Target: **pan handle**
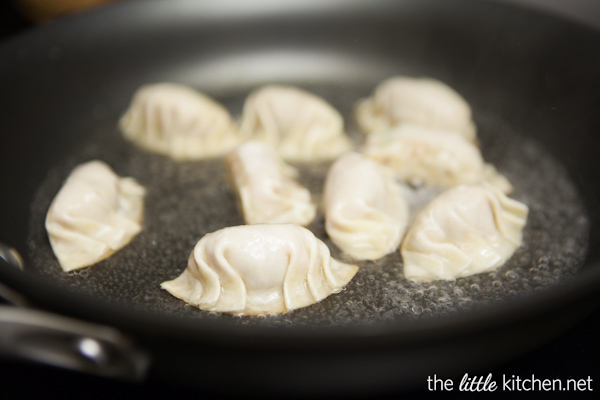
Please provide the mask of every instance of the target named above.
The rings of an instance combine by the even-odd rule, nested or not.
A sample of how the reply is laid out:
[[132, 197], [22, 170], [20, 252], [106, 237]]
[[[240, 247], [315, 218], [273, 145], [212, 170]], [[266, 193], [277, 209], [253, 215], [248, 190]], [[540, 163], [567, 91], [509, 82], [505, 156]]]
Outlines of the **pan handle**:
[[145, 353], [135, 348], [129, 340], [119, 332], [111, 328], [80, 321], [45, 312], [9, 306], [0, 306], [0, 355], [20, 359], [61, 367], [102, 376], [138, 381], [144, 379], [150, 360]]
[[[147, 354], [136, 347], [127, 336], [113, 328], [82, 321], [38, 310], [26, 308], [26, 299], [20, 294], [0, 283], [0, 298], [13, 305], [0, 305], [0, 356], [32, 361], [107, 377], [138, 381], [145, 377], [150, 360]], [[22, 260], [15, 250], [0, 243], [0, 268], [12, 268], [16, 266], [22, 269]]]

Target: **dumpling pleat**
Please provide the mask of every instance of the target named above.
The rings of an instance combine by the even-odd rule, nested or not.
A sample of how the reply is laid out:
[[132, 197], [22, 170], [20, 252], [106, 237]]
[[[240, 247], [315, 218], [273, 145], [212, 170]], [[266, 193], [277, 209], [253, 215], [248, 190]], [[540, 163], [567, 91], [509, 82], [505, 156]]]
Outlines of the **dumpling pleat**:
[[475, 141], [476, 137], [476, 128], [471, 118], [471, 109], [465, 100], [455, 91], [443, 83], [432, 79], [396, 76], [385, 80], [376, 87], [371, 97], [362, 100], [356, 105], [355, 114], [359, 127], [367, 134], [383, 131], [401, 123], [408, 122], [431, 128], [456, 131], [462, 135], [468, 140]]
[[356, 260], [375, 260], [393, 252], [399, 245], [407, 225], [408, 215], [408, 206], [393, 175], [392, 171], [358, 153], [348, 153], [339, 158], [331, 167], [327, 175], [324, 188], [323, 203], [326, 230], [333, 243]]
[[339, 292], [357, 272], [357, 266], [340, 263], [331, 258], [328, 248], [308, 230], [293, 224], [260, 224], [230, 227], [204, 236], [195, 247], [186, 270], [180, 277], [162, 284], [163, 288], [175, 296], [204, 310], [250, 315], [273, 314], [289, 311], [316, 303], [331, 294]]
[[180, 276], [172, 280], [161, 283], [162, 288], [168, 291], [176, 297], [190, 304], [207, 309], [212, 308], [217, 301], [211, 302], [211, 293], [206, 293], [205, 289], [213, 287], [209, 284], [201, 277], [193, 273], [190, 268], [184, 270]]
[[339, 113], [330, 105], [322, 99], [312, 94], [291, 86], [266, 86], [255, 91], [249, 95], [245, 103], [240, 124], [240, 132], [245, 138], [250, 139], [264, 141], [274, 146], [284, 159], [296, 161], [310, 161], [331, 159], [352, 148], [352, 143], [344, 131], [343, 120]]
[[314, 240], [310, 240], [310, 260], [307, 277], [308, 286], [312, 295], [316, 301], [320, 301], [336, 290], [330, 279], [328, 279], [327, 272], [329, 269], [329, 262], [331, 258], [328, 249], [319, 245], [320, 243], [313, 239]]
[[75, 168], [51, 204], [45, 222], [47, 233], [54, 252], [63, 270], [67, 271], [91, 265], [108, 257], [131, 241], [141, 230], [141, 222], [143, 215], [145, 189], [132, 178], [119, 178], [109, 166], [99, 161], [90, 161]]
[[461, 186], [448, 190], [433, 201], [417, 216], [403, 243], [401, 250], [404, 263], [404, 272], [407, 279], [427, 280], [444, 279], [449, 280], [478, 273], [487, 272], [505, 263], [522, 243], [522, 230], [525, 225], [528, 210], [525, 205], [507, 197], [497, 188], [487, 184], [482, 185]]
[[258, 141], [247, 141], [239, 146], [227, 156], [226, 162], [228, 183], [237, 196], [238, 207], [241, 211], [247, 224], [270, 223], [294, 223], [300, 225], [308, 225], [314, 218], [316, 214], [316, 206], [313, 204], [309, 190], [302, 186], [294, 179], [297, 174], [297, 170], [284, 162], [272, 146], [266, 143]]
[[502, 217], [497, 218], [496, 221], [499, 231], [509, 240], [516, 245], [520, 245], [522, 238], [522, 229], [526, 217], [523, 213], [523, 205], [516, 201], [505, 196], [497, 198], [499, 210], [494, 214]]
[[240, 275], [230, 264], [226, 254], [230, 245], [229, 241], [215, 241], [212, 252], [204, 252], [202, 261], [203, 267], [209, 269], [208, 265], [204, 261], [205, 256], [212, 266], [219, 278], [220, 282], [219, 290], [221, 292], [217, 303], [213, 310], [221, 312], [242, 311], [246, 305], [246, 287]]
[[89, 237], [76, 231], [64, 227], [56, 223], [47, 223], [46, 227], [53, 250], [63, 270], [66, 272], [93, 264], [108, 257], [115, 252], [107, 244]]
[[335, 210], [328, 215], [327, 226], [327, 230], [335, 239], [336, 244], [345, 249], [349, 254], [358, 259], [376, 259], [395, 250], [399, 245], [405, 226], [400, 225], [397, 221], [392, 219], [385, 213], [381, 211], [362, 203], [360, 213], [365, 217], [357, 217], [356, 209], [349, 218], [344, 207]]
[[346, 285], [347, 285], [357, 272], [358, 270], [358, 266], [350, 264], [343, 263], [331, 258], [329, 262], [329, 267], [324, 270], [332, 287], [334, 288], [334, 293], [340, 290]]
[[240, 141], [233, 120], [226, 109], [212, 99], [190, 88], [180, 85], [164, 83], [143, 86], [135, 94], [129, 108], [120, 121], [120, 127], [125, 137], [145, 149], [172, 157], [177, 160], [210, 158], [223, 155]]
[[219, 300], [221, 286], [219, 276], [205, 263], [202, 248], [200, 248], [191, 253], [189, 258], [187, 267], [181, 275], [173, 280], [161, 283], [161, 287], [190, 304], [206, 309], [213, 309]]
[[315, 297], [311, 290], [310, 277], [312, 268], [314, 268], [314, 263], [317, 262], [317, 255], [312, 248], [312, 243], [302, 240], [299, 245], [290, 247], [290, 256], [283, 284], [283, 290], [285, 305], [288, 311], [306, 306], [315, 303]]

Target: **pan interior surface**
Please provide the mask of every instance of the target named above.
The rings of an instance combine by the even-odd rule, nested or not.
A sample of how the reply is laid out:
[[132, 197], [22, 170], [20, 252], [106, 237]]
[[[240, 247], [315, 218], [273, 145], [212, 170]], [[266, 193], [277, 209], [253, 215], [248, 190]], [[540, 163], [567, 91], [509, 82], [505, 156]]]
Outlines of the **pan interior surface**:
[[[516, 187], [512, 196], [528, 205], [530, 211], [523, 244], [507, 264], [495, 271], [456, 280], [425, 283], [409, 282], [403, 276], [399, 250], [377, 261], [359, 262], [360, 271], [341, 293], [330, 296], [318, 304], [288, 313], [264, 318], [231, 316], [205, 312], [184, 303], [159, 287], [160, 282], [176, 278], [187, 265], [187, 260], [195, 244], [203, 235], [225, 227], [244, 224], [225, 179], [223, 159], [194, 162], [176, 162], [166, 157], [147, 152], [124, 140], [115, 123], [101, 129], [63, 163], [52, 170], [40, 188], [32, 205], [29, 246], [30, 269], [45, 278], [117, 304], [193, 319], [228, 318], [240, 324], [281, 325], [343, 325], [394, 319], [411, 319], [446, 314], [521, 295], [550, 286], [575, 274], [585, 259], [588, 240], [588, 221], [576, 190], [563, 167], [535, 142], [513, 132], [507, 124], [493, 115], [480, 115], [477, 119], [481, 144], [486, 160], [497, 165]], [[88, 268], [65, 274], [57, 263], [43, 228], [43, 222], [51, 200], [74, 165], [92, 159], [103, 159], [122, 176], [132, 176], [148, 189], [143, 231], [133, 242], [108, 259]], [[364, 85], [319, 85], [304, 88], [322, 96], [344, 113], [349, 133], [357, 143], [362, 139], [353, 124], [352, 111], [354, 102], [368, 93]], [[309, 188], [318, 202], [329, 163], [297, 165], [301, 172], [300, 181]], [[319, 216], [308, 228], [327, 244], [335, 258], [350, 262], [326, 236], [323, 217]], [[235, 115], [239, 115], [246, 91], [219, 98]]]
[[[411, 320], [457, 312], [525, 295], [563, 282], [596, 262], [595, 244], [598, 239], [597, 185], [589, 185], [599, 168], [590, 161], [600, 123], [594, 113], [599, 99], [587, 93], [600, 93], [600, 82], [595, 73], [600, 57], [587, 51], [599, 37], [583, 29], [510, 9], [467, 2], [461, 7], [441, 1], [376, 2], [377, 7], [358, 2], [325, 2], [321, 7], [311, 1], [295, 12], [276, 7], [243, 15], [227, 1], [218, 6], [180, 0], [175, 8], [150, 0], [144, 13], [134, 19], [142, 2], [123, 5], [67, 24], [48, 27], [33, 44], [14, 43], [3, 47], [3, 54], [18, 62], [0, 67], [7, 85], [1, 101], [5, 116], [0, 123], [3, 132], [17, 132], [7, 151], [0, 148], [3, 170], [18, 169], [29, 177], [24, 184], [11, 174], [2, 181], [19, 189], [20, 196], [4, 200], [12, 215], [3, 215], [1, 240], [16, 240], [15, 246], [26, 256], [28, 271], [68, 290], [86, 294], [115, 305], [194, 320], [229, 319], [233, 324], [270, 326], [341, 325], [390, 320]], [[190, 85], [220, 100], [236, 117], [249, 90], [267, 83], [295, 84], [324, 97], [343, 113], [348, 131], [358, 145], [361, 140], [352, 119], [353, 102], [368, 95], [377, 83], [391, 75], [430, 76], [446, 83], [463, 95], [473, 108], [484, 159], [495, 164], [516, 187], [512, 196], [531, 208], [523, 245], [505, 266], [492, 273], [463, 278], [453, 282], [411, 283], [404, 280], [398, 253], [376, 262], [359, 263], [360, 271], [344, 291], [306, 309], [268, 318], [239, 318], [202, 312], [177, 300], [159, 287], [162, 281], [174, 278], [183, 270], [192, 247], [206, 233], [242, 222], [225, 182], [222, 161], [176, 163], [167, 158], [142, 151], [123, 139], [116, 125], [136, 88], [148, 82], [171, 81]], [[75, 164], [97, 158], [106, 161], [120, 176], [133, 176], [149, 190], [143, 232], [123, 250], [95, 266], [68, 275], [59, 270], [42, 225], [50, 202]], [[327, 165], [301, 167], [303, 181], [318, 197]], [[328, 244], [335, 257], [344, 258], [324, 235], [322, 218], [309, 227]], [[28, 118], [24, 110], [35, 110], [36, 118]]]

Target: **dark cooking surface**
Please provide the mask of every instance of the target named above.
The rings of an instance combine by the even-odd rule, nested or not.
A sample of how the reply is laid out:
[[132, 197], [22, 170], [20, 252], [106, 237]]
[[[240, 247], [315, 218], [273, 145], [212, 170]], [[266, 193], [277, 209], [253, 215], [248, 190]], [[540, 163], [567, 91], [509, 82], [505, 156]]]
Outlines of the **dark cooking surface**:
[[[123, 139], [117, 127], [118, 114], [80, 146], [57, 167], [52, 169], [36, 195], [32, 208], [29, 244], [30, 248], [28, 269], [45, 278], [105, 299], [116, 305], [127, 305], [161, 314], [176, 315], [192, 319], [227, 318], [239, 323], [272, 326], [361, 324], [394, 319], [411, 319], [454, 312], [512, 298], [554, 285], [574, 275], [584, 261], [588, 239], [588, 220], [576, 190], [563, 167], [536, 142], [525, 138], [495, 115], [482, 115], [475, 112], [481, 146], [486, 161], [493, 163], [514, 185], [512, 197], [527, 204], [530, 209], [524, 236], [524, 244], [504, 266], [493, 272], [459, 279], [454, 282], [439, 281], [428, 283], [408, 282], [402, 275], [402, 260], [398, 251], [377, 261], [358, 262], [360, 270], [343, 292], [329, 297], [318, 304], [281, 315], [264, 318], [246, 317], [240, 318], [203, 312], [184, 303], [159, 287], [161, 282], [175, 278], [183, 271], [194, 245], [203, 235], [225, 227], [244, 224], [235, 207], [235, 201], [225, 182], [223, 160], [181, 163], [142, 150]], [[44, 227], [44, 219], [52, 199], [74, 166], [91, 159], [100, 159], [108, 163], [122, 176], [134, 176], [147, 190], [143, 230], [131, 244], [97, 265], [67, 274], [60, 269], [50, 247]], [[316, 86], [309, 89], [327, 99], [344, 114], [349, 134], [359, 143], [361, 138], [352, 121], [353, 104], [371, 91], [355, 84], [338, 86]], [[301, 172], [300, 181], [307, 186], [318, 201], [329, 164], [315, 165], [298, 165]], [[309, 228], [328, 245], [334, 257], [349, 262], [329, 240], [324, 231], [323, 219], [320, 214]], [[235, 115], [239, 115], [246, 92], [220, 99]]]

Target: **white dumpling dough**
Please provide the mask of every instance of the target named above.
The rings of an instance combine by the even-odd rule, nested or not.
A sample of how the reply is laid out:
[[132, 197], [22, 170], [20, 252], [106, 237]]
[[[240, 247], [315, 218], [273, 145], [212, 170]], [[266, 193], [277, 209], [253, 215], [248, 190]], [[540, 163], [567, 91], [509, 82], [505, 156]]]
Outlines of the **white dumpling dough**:
[[251, 93], [246, 100], [240, 124], [240, 133], [245, 138], [264, 141], [274, 146], [285, 160], [302, 162], [311, 161], [330, 160], [351, 149], [352, 145], [344, 130], [344, 124], [341, 115], [329, 104], [321, 98], [315, 95], [291, 86], [276, 86], [272, 85], [260, 88]]
[[267, 143], [255, 141], [249, 141], [240, 145], [227, 156], [226, 162], [228, 179], [238, 199], [238, 205], [241, 210], [247, 224], [268, 223], [293, 223], [304, 226], [309, 224], [314, 218], [316, 214], [316, 206], [312, 203], [310, 191], [299, 184], [295, 179], [298, 175], [297, 170], [284, 162], [275, 150]]
[[319, 302], [331, 294], [340, 292], [357, 272], [358, 266], [341, 263], [332, 258], [326, 245], [305, 228], [291, 224], [261, 224], [230, 227], [205, 235], [197, 244], [189, 258], [187, 267], [181, 275], [173, 280], [164, 282], [160, 285], [174, 296], [205, 311], [251, 315], [283, 313]]
[[374, 91], [372, 96], [359, 102], [355, 110], [355, 117], [361, 129], [366, 133], [384, 131], [398, 124], [406, 122], [446, 131], [455, 131], [464, 136], [467, 140], [474, 141], [476, 136], [476, 129], [471, 117], [471, 110], [467, 102], [455, 91], [440, 81], [426, 78], [413, 78], [399, 76], [388, 79], [379, 84]]
[[132, 178], [121, 178], [115, 174], [109, 166], [100, 161], [91, 161], [80, 165], [74, 169], [52, 202], [45, 221], [47, 233], [54, 252], [63, 270], [70, 271], [94, 264], [110, 256], [130, 242], [141, 230], [141, 223], [143, 214], [145, 189]]
[[358, 260], [376, 260], [396, 250], [400, 244], [408, 222], [408, 206], [401, 193], [400, 188], [391, 170], [360, 154], [352, 152], [341, 156], [331, 167], [327, 175], [324, 188], [323, 201], [326, 231], [333, 242], [345, 253]]
[[120, 126], [124, 136], [145, 149], [169, 156], [177, 160], [195, 160], [222, 156], [231, 150], [239, 141], [235, 124], [228, 111], [221, 105], [210, 98], [186, 86], [168, 83], [159, 83], [142, 86], [135, 94], [127, 111], [120, 120]]
[[489, 185], [464, 185], [450, 189], [439, 196], [419, 213], [406, 235], [401, 250], [404, 263], [405, 278], [418, 281], [449, 280], [490, 271], [504, 264], [522, 243], [522, 231], [526, 223], [528, 212], [527, 206], [506, 196], [499, 190]]
[[493, 166], [485, 163], [478, 148], [458, 134], [451, 132], [436, 130], [412, 124], [401, 124], [387, 131], [368, 136], [362, 151], [367, 156], [394, 170], [397, 178], [406, 182], [419, 182], [427, 185], [450, 186], [478, 183], [483, 181], [487, 181], [505, 192], [510, 192], [512, 187], [508, 180], [497, 172]]

